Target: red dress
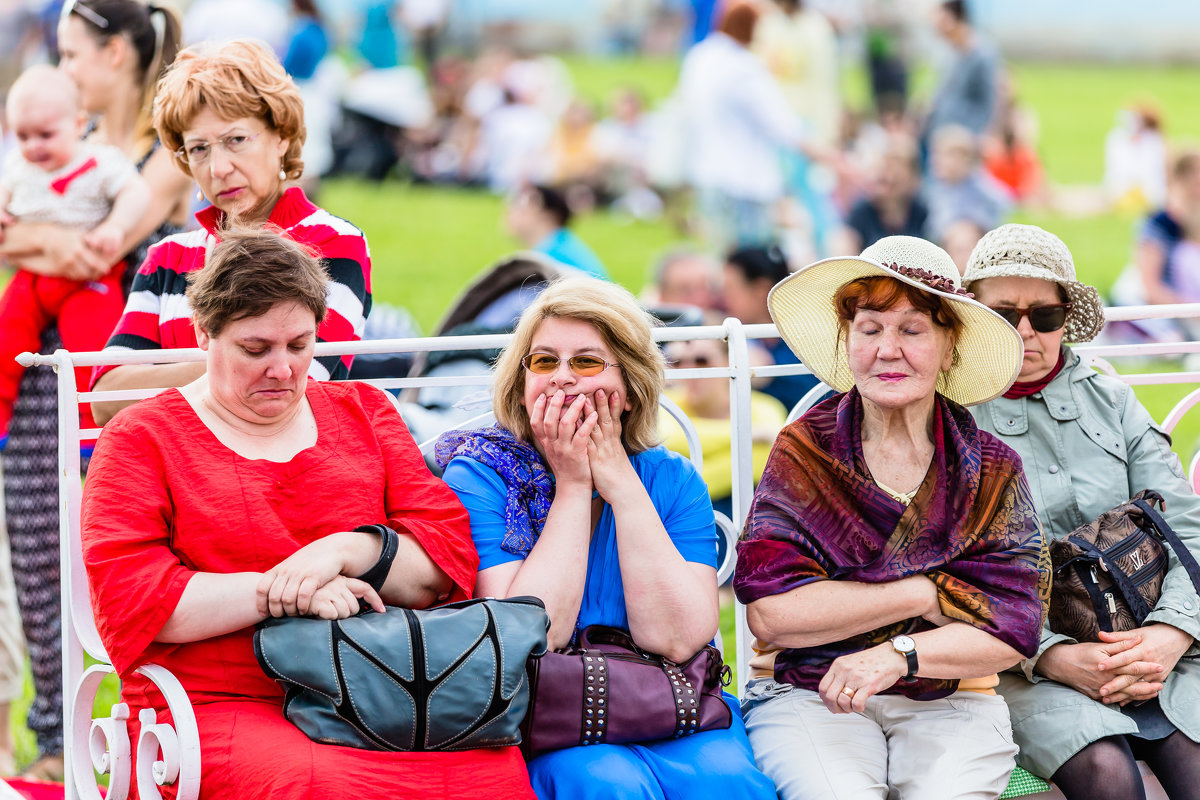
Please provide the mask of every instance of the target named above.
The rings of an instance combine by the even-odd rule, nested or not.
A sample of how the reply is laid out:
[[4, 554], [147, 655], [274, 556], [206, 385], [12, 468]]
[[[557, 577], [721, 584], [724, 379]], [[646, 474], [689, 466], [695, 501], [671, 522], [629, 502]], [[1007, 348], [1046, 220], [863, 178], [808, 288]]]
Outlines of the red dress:
[[411, 534], [454, 582], [453, 599], [470, 597], [478, 563], [465, 510], [445, 484], [431, 476], [400, 417], [382, 391], [363, 385], [309, 382], [306, 392], [318, 425], [318, 442], [285, 463], [245, 459], [222, 445], [176, 389], [134, 405], [108, 423], [98, 441], [85, 487], [82, 516], [83, 551], [99, 633], [122, 680], [122, 699], [131, 707], [131, 739], [136, 742], [138, 710], [151, 706], [168, 719], [163, 699], [148, 681], [132, 671], [148, 661], [166, 667], [181, 681], [193, 704], [201, 738], [202, 798], [354, 798], [533, 798], [523, 760], [514, 747], [447, 753], [387, 753], [314, 743], [282, 716], [282, 690], [262, 673], [253, 653], [251, 628], [185, 645], [152, 641], [176, 607], [188, 581], [196, 573], [264, 572], [304, 545], [330, 533], [384, 520], [399, 532]]

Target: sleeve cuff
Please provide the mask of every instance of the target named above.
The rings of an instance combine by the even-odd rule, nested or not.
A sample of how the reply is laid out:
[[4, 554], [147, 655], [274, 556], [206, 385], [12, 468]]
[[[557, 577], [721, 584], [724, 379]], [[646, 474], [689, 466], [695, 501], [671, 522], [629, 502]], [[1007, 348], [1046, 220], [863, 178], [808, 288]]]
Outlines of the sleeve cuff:
[[1043, 635], [1036, 654], [1031, 658], [1021, 661], [1018, 665], [1021, 671], [1030, 682], [1035, 684], [1047, 679], [1043, 676], [1035, 673], [1035, 668], [1040, 658], [1050, 647], [1060, 644], [1078, 644], [1077, 640], [1068, 636], [1051, 632], [1048, 628], [1043, 628]]
[[[1144, 624], [1159, 623], [1167, 624], [1182, 630], [1194, 639], [1200, 638], [1200, 619], [1197, 619], [1194, 602], [1192, 611], [1183, 611], [1166, 604], [1161, 602], [1147, 617]], [[1197, 644], [1194, 642], [1187, 652], [1192, 653], [1197, 651]]]

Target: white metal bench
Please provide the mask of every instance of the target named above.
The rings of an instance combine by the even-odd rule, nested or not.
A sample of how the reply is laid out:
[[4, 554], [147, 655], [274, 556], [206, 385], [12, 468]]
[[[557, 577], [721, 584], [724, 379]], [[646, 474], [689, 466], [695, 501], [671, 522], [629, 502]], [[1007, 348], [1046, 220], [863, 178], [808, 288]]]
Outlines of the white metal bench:
[[[199, 349], [115, 354], [58, 352], [48, 356], [22, 356], [27, 366], [54, 366], [59, 380], [60, 480], [64, 709], [68, 800], [98, 798], [97, 773], [109, 776], [108, 798], [125, 800], [134, 781], [142, 798], [159, 798], [158, 786], [174, 784], [179, 800], [194, 800], [199, 794], [201, 754], [191, 705], [178, 681], [163, 668], [150, 664], [140, 669], [164, 693], [174, 722], [169, 725], [158, 722], [152, 712], [145, 712], [138, 742], [130, 742], [126, 725], [129, 711], [123, 704], [115, 705], [107, 716], [92, 719], [92, 707], [101, 678], [113, 671], [95, 627], [81, 557], [80, 526], [81, 494], [79, 442], [96, 438], [97, 430], [79, 430], [77, 403], [98, 400], [138, 399], [154, 395], [155, 389], [95, 393], [78, 391], [73, 367], [112, 364], [161, 363], [204, 360]], [[655, 332], [658, 340], [722, 339], [728, 343], [730, 366], [671, 370], [671, 380], [723, 377], [730, 379], [733, 479], [732, 518], [722, 525], [731, 543], [745, 518], [753, 490], [750, 427], [750, 394], [752, 378], [806, 372], [798, 366], [751, 367], [748, 341], [777, 336], [773, 325], [745, 326], [732, 318], [721, 325], [698, 328], [662, 328]], [[1171, 428], [1200, 400], [1200, 372], [1137, 374], [1120, 374], [1110, 360], [1121, 357], [1169, 356], [1200, 352], [1200, 341], [1171, 345], [1077, 348], [1102, 368], [1135, 385], [1151, 383], [1189, 383], [1197, 386], [1163, 421]], [[411, 352], [497, 348], [506, 344], [508, 336], [487, 335], [318, 345], [317, 355]], [[397, 378], [370, 381], [384, 389], [471, 385], [485, 388], [488, 376], [465, 378]], [[1185, 307], [1155, 307], [1111, 310], [1109, 319], [1137, 319], [1155, 316], [1200, 316], [1199, 304]], [[735, 656], [741, 685], [748, 673], [749, 637], [743, 607], [736, 606]], [[700, 450], [694, 429], [669, 402], [665, 407], [685, 425], [693, 461], [699, 465]], [[733, 571], [733, 547], [719, 570], [723, 580]], [[131, 764], [135, 746], [138, 754], [136, 775]], [[99, 663], [86, 668], [85, 653]]]

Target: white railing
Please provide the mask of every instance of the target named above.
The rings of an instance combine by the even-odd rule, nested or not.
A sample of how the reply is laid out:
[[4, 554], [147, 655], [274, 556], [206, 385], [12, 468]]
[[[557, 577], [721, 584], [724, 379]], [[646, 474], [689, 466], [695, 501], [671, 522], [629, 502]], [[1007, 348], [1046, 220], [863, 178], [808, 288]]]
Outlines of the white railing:
[[[199, 791], [200, 759], [199, 740], [190, 704], [179, 682], [163, 668], [151, 664], [141, 668], [166, 697], [174, 723], [158, 723], [152, 711], [142, 713], [141, 732], [134, 751], [127, 732], [128, 707], [118, 702], [104, 718], [90, 719], [99, 681], [113, 670], [94, 623], [83, 566], [80, 535], [80, 442], [96, 438], [98, 429], [79, 430], [78, 402], [141, 399], [162, 390], [79, 392], [73, 367], [126, 364], [171, 363], [204, 360], [199, 349], [163, 351], [23, 354], [19, 360], [27, 366], [51, 366], [57, 371], [59, 392], [59, 437], [65, 750], [68, 800], [99, 798], [96, 773], [108, 775], [110, 800], [126, 800], [133, 784], [142, 798], [159, 798], [157, 787], [174, 783], [180, 800], [194, 800]], [[746, 516], [753, 490], [750, 424], [751, 383], [753, 379], [808, 372], [799, 366], [753, 366], [749, 355], [753, 340], [776, 337], [774, 325], [744, 325], [732, 318], [717, 326], [661, 328], [654, 333], [660, 342], [713, 338], [727, 342], [730, 366], [668, 370], [672, 381], [717, 377], [729, 379], [731, 417], [732, 519], [722, 521], [730, 545]], [[1117, 370], [1112, 361], [1162, 359], [1200, 353], [1200, 340], [1172, 344], [1122, 345], [1083, 345], [1075, 348], [1095, 366], [1135, 386], [1174, 383], [1195, 386], [1165, 417], [1162, 424], [1170, 431], [1200, 400], [1200, 371], [1181, 371], [1170, 367], [1151, 373]], [[318, 344], [316, 354], [416, 353], [443, 350], [493, 349], [507, 344], [507, 334]], [[470, 377], [391, 378], [368, 381], [386, 390], [444, 386], [487, 388], [489, 375]], [[1200, 304], [1110, 309], [1108, 319], [1200, 318]], [[735, 646], [741, 684], [746, 679], [749, 651], [744, 609], [737, 605]], [[700, 452], [694, 428], [684, 425], [694, 462], [700, 466]], [[721, 571], [723, 580], [733, 570], [733, 547]], [[684, 424], [687, 419], [669, 401], [664, 407]], [[100, 663], [85, 669], [84, 652]], [[1194, 474], [1200, 456], [1190, 464]]]

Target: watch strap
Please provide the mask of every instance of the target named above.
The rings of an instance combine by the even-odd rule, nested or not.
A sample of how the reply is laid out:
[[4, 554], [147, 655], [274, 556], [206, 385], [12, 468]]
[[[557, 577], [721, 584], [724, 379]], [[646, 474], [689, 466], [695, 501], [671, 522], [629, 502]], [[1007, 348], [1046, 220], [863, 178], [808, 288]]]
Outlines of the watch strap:
[[903, 653], [905, 655], [907, 662], [908, 670], [905, 676], [906, 678], [913, 677], [916, 673], [918, 669], [918, 658], [914, 648]]

